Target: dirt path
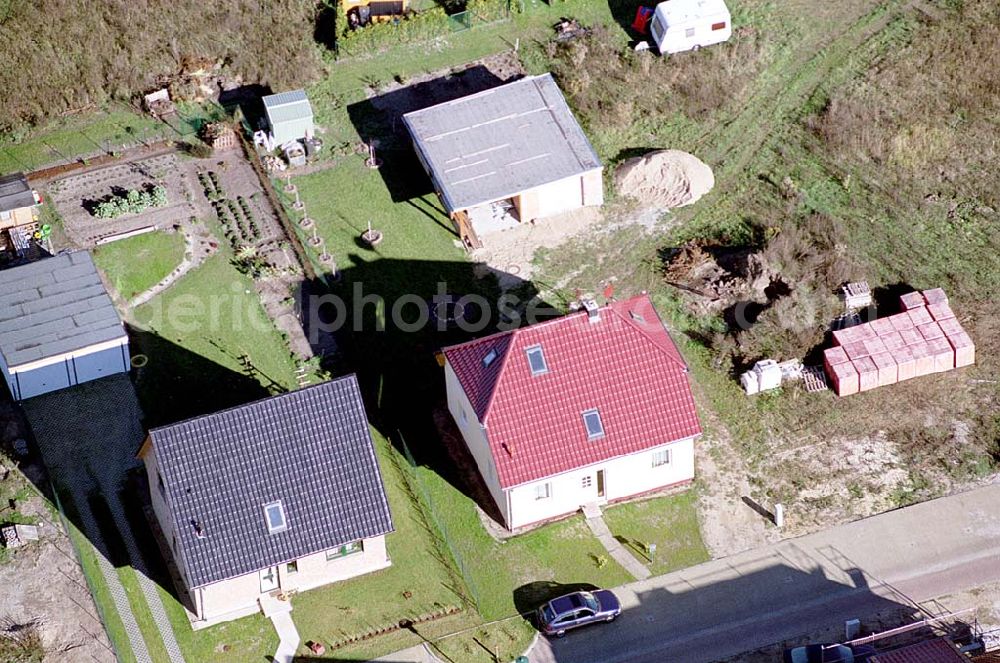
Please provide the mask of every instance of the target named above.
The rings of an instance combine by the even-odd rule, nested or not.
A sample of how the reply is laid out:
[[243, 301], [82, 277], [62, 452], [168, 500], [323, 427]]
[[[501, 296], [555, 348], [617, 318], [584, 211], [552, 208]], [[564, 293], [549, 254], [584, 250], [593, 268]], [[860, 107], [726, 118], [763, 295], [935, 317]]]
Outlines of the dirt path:
[[185, 240], [185, 251], [181, 263], [162, 280], [145, 291], [135, 296], [128, 304], [129, 308], [134, 309], [149, 301], [172, 285], [186, 274], [200, 265], [209, 257], [217, 251], [217, 241], [202, 222], [193, 222], [189, 220], [180, 222], [180, 230]]
[[702, 538], [713, 559], [724, 557], [781, 539], [780, 532], [743, 500], [752, 493], [743, 460], [728, 431], [710, 407], [701, 407], [700, 412], [705, 433], [696, 444], [696, 474], [701, 488], [698, 503], [698, 512]]

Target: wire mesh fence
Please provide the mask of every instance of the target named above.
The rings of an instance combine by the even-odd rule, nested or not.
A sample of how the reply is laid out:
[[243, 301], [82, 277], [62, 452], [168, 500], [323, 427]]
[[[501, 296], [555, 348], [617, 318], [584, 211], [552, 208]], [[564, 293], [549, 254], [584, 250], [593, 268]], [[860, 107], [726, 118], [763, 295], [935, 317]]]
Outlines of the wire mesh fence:
[[414, 486], [427, 514], [436, 529], [441, 541], [445, 546], [453, 561], [470, 596], [471, 602], [477, 609], [481, 604], [481, 595], [478, 585], [469, 570], [469, 565], [461, 551], [454, 543], [456, 539], [446, 520], [439, 515], [443, 512], [442, 505], [438, 504], [425, 481], [420, 475], [419, 466], [410, 448], [401, 433], [397, 433], [406, 459], [406, 466], [403, 470], [409, 483]]
[[73, 553], [80, 568], [97, 611], [101, 626], [107, 636], [111, 651], [119, 663], [125, 663], [125, 660], [119, 650], [119, 645], [115, 642], [107, 628], [108, 621], [105, 606], [97, 599], [98, 595], [95, 585], [96, 581], [87, 571], [82, 550], [73, 534], [74, 527], [68, 519], [64, 510], [63, 504], [55, 485], [50, 482], [50, 489], [52, 493], [62, 527], [73, 549]]

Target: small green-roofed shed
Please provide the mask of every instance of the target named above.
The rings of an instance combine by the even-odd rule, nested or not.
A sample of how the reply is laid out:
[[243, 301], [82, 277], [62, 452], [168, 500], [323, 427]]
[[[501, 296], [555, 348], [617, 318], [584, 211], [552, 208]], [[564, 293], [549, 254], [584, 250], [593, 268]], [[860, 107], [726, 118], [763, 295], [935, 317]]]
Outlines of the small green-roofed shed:
[[290, 141], [300, 140], [314, 136], [313, 112], [305, 91], [301, 89], [264, 96], [263, 102], [268, 123], [276, 145], [282, 145]]

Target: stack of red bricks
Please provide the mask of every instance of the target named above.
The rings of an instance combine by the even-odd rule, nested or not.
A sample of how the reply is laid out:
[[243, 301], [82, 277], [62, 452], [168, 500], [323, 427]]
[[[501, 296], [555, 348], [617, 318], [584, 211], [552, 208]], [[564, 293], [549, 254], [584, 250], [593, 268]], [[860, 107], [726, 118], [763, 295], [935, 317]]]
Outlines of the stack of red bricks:
[[943, 290], [939, 288], [920, 292], [912, 292], [901, 296], [902, 313], [834, 332], [835, 346], [824, 351], [824, 367], [836, 394], [844, 396], [913, 378], [973, 364], [975, 360], [975, 345], [954, 315]]

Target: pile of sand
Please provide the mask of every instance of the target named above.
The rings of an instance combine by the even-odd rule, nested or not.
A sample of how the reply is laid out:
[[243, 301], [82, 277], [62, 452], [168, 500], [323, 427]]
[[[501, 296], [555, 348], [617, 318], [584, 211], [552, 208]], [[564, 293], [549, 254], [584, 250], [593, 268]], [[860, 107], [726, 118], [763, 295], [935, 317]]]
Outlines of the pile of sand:
[[661, 150], [639, 157], [627, 160], [618, 167], [615, 174], [616, 187], [622, 196], [632, 198], [646, 205], [662, 208], [680, 207], [694, 203], [714, 186], [714, 176], [710, 167], [689, 153], [677, 150]]

